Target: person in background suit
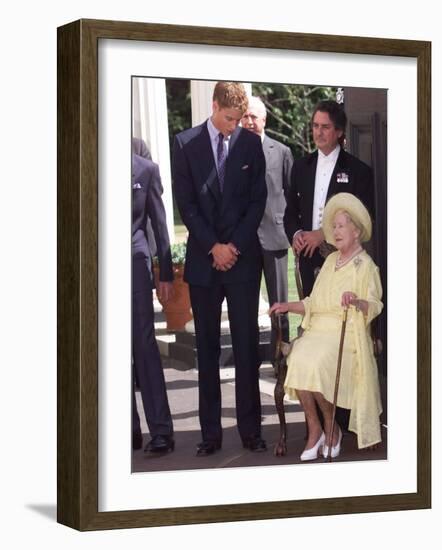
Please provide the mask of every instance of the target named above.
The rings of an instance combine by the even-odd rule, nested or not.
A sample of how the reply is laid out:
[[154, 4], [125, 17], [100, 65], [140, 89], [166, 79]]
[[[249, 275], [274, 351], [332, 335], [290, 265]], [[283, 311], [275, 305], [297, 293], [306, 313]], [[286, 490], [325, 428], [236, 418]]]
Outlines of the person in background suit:
[[[151, 154], [144, 140], [136, 137], [132, 137], [132, 153], [141, 157], [148, 160], [152, 160]], [[151, 255], [152, 257], [156, 255], [157, 250], [154, 232], [151, 224], [151, 220], [148, 218], [147, 225], [147, 241], [148, 239]]]
[[[289, 188], [293, 157], [289, 147], [269, 137], [264, 130], [266, 123], [266, 107], [260, 98], [252, 96], [249, 100], [248, 108], [241, 120], [241, 125], [255, 133], [261, 138], [266, 164], [267, 201], [263, 218], [258, 229], [258, 235], [261, 247], [264, 274], [269, 302], [269, 304], [288, 301], [288, 282], [287, 278], [288, 260], [288, 249], [290, 245], [284, 230], [283, 219], [286, 206], [286, 198]], [[287, 314], [280, 314], [283, 341], [289, 342], [289, 323]], [[276, 347], [276, 327], [272, 326], [270, 347], [272, 362], [274, 362]]]
[[374, 193], [373, 176], [370, 167], [343, 149], [347, 119], [343, 106], [334, 101], [329, 100], [318, 103], [313, 112], [312, 121], [313, 139], [317, 148], [315, 152], [295, 161], [292, 172], [291, 182], [284, 219], [286, 233], [295, 253], [299, 255], [300, 271], [304, 295], [310, 295], [315, 277], [315, 273], [322, 265], [327, 252], [322, 225], [324, 207], [330, 197], [340, 192], [350, 193], [358, 197], [373, 217]]
[[247, 107], [247, 97], [243, 84], [219, 81], [214, 88], [212, 116], [202, 124], [175, 135], [173, 154], [173, 180], [175, 197], [183, 221], [189, 231], [184, 276], [189, 285], [196, 334], [199, 386], [199, 416], [203, 440], [197, 447], [197, 456], [207, 456], [220, 449], [222, 444], [220, 376], [219, 371], [221, 310], [223, 299], [227, 300], [235, 368], [236, 414], [239, 433], [244, 447], [254, 452], [267, 450], [261, 435], [261, 407], [259, 387], [259, 337], [258, 318], [259, 292], [262, 264], [257, 230], [263, 215], [266, 201], [265, 162], [260, 137], [238, 126]]
[[132, 137], [132, 150], [133, 154], [135, 154], [144, 158], [148, 160], [152, 160], [151, 154], [147, 146], [145, 141], [143, 139], [135, 137]]
[[[148, 452], [161, 453], [174, 450], [173, 427], [168, 401], [162, 364], [154, 330], [154, 314], [152, 292], [155, 285], [152, 270], [152, 253], [146, 231], [147, 220], [150, 219], [156, 240], [160, 274], [157, 292], [163, 300], [167, 301], [172, 293], [173, 272], [170, 247], [164, 206], [161, 198], [162, 188], [158, 165], [133, 153], [132, 160], [132, 328], [133, 365], [140, 389], [143, 406], [151, 438], [144, 450]], [[132, 445], [134, 450], [141, 448], [143, 443], [139, 417], [135, 397], [135, 388], [133, 388], [133, 436]]]

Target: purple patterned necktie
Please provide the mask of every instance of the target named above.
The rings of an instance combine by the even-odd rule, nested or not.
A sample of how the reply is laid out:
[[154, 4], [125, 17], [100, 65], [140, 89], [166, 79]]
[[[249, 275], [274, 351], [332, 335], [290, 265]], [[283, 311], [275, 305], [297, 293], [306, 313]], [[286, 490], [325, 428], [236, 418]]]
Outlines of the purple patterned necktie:
[[223, 192], [224, 181], [225, 171], [226, 157], [227, 159], [226, 149], [224, 143], [224, 137], [222, 133], [219, 133], [218, 137], [217, 154], [218, 174], [220, 186], [220, 191]]

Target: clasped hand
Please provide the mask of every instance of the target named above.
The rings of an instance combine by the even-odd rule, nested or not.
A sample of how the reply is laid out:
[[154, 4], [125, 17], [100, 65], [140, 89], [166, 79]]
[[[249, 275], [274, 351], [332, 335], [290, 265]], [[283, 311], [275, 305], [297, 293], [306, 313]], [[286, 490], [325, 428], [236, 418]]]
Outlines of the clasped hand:
[[212, 267], [220, 271], [227, 271], [233, 267], [237, 263], [239, 253], [235, 246], [231, 243], [225, 244], [218, 243], [214, 245], [211, 251], [213, 259]]

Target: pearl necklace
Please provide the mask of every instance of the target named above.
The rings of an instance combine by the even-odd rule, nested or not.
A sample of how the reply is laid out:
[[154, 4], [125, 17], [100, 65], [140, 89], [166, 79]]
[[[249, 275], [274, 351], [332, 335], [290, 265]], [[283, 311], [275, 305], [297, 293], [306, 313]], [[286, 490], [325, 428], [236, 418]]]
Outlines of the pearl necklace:
[[361, 252], [362, 252], [363, 249], [360, 245], [351, 255], [346, 259], [342, 259], [340, 255], [339, 256], [336, 260], [335, 266], [335, 270], [337, 270], [345, 265], [356, 256]]

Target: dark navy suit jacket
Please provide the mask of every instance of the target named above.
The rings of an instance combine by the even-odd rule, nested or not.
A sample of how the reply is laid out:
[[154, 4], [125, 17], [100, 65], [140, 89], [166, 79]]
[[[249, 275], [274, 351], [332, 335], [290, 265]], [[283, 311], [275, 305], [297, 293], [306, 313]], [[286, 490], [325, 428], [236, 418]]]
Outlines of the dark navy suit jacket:
[[[185, 269], [185, 280], [190, 284], [208, 286], [217, 282], [224, 283], [244, 282], [260, 277], [261, 269], [260, 249], [257, 232], [265, 207], [267, 192], [265, 178], [265, 161], [260, 138], [249, 131], [238, 127], [230, 137], [223, 192], [221, 194], [214, 157], [206, 122], [198, 126], [179, 133], [175, 138], [173, 154], [173, 181], [175, 198], [183, 221], [189, 231]], [[219, 272], [212, 268], [213, 261], [210, 251], [215, 244], [232, 242], [240, 252], [237, 263], [228, 272]]]
[[132, 161], [132, 257], [146, 257], [151, 265], [152, 252], [147, 233], [147, 222], [149, 218], [154, 232], [159, 263], [161, 281], [173, 281], [173, 276], [170, 246], [166, 221], [166, 215], [161, 196], [163, 191], [158, 165], [133, 153]]

